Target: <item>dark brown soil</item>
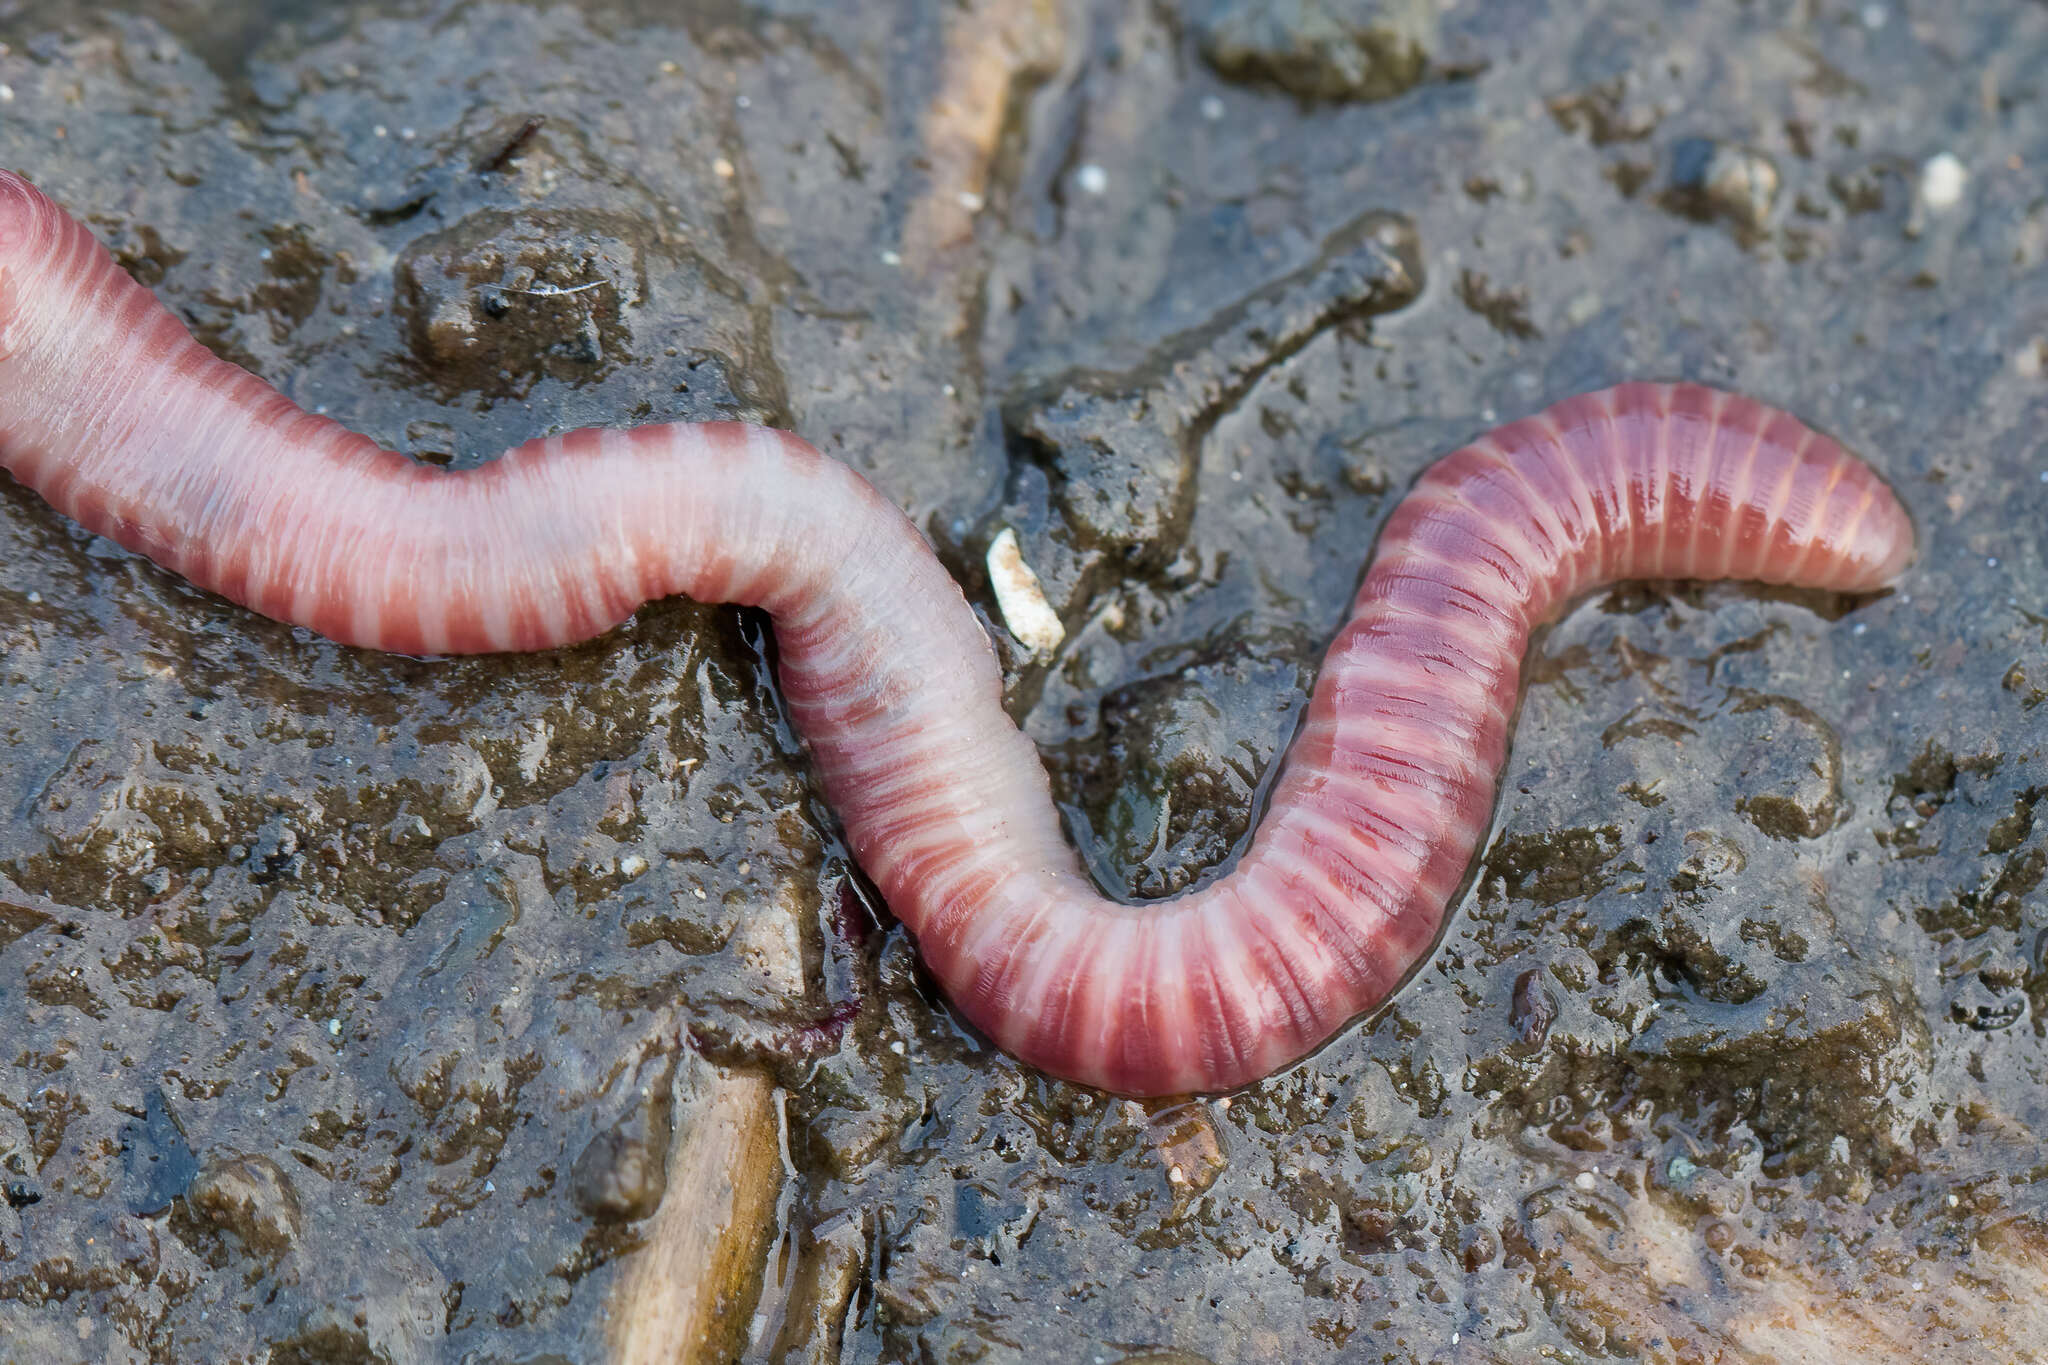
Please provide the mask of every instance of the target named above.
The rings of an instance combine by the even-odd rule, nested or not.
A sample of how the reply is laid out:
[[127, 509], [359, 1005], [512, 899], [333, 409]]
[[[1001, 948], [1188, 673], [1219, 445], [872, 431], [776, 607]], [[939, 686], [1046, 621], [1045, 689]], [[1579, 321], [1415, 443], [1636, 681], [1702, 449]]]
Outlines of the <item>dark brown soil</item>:
[[217, 602], [0, 486], [0, 1362], [605, 1360], [607, 1299], [662, 1193], [668, 1075], [683, 1047], [779, 1077], [791, 1169], [735, 1335], [749, 1360], [1320, 1362], [2048, 1361], [2048, 821], [2048, 558], [2048, 6], [2002, 3], [1097, 0], [736, 4], [0, 2], [0, 157], [73, 209], [216, 350], [396, 448], [456, 463], [576, 425], [733, 416], [793, 426], [897, 497], [993, 614], [978, 563], [997, 530], [1014, 528], [1069, 627], [1051, 664], [1012, 659], [1013, 698], [1106, 885], [1161, 894], [1231, 854], [1384, 515], [1427, 460], [1492, 423], [1621, 378], [1689, 378], [1750, 391], [1838, 435], [1890, 474], [1919, 521], [1923, 553], [1896, 593], [1866, 603], [1737, 587], [1632, 586], [1589, 601], [1537, 642], [1496, 826], [1436, 957], [1385, 1011], [1294, 1068], [1231, 1099], [1146, 1108], [1044, 1081], [974, 1038], [934, 996], [901, 929], [868, 924], [848, 860], [778, 709], [763, 622], [728, 608], [666, 601], [598, 643], [541, 656], [437, 663], [348, 651]]

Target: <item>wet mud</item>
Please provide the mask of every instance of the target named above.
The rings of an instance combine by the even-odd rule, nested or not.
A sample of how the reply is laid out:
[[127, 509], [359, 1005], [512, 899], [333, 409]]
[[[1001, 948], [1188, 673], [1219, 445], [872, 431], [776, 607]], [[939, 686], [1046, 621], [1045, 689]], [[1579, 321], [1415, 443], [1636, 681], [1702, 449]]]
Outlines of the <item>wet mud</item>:
[[[1118, 893], [1170, 895], [1234, 855], [1382, 519], [1427, 461], [1493, 423], [1622, 378], [1688, 378], [1748, 391], [1840, 437], [1891, 477], [1918, 521], [1922, 556], [1893, 593], [1862, 601], [1734, 586], [1633, 585], [1595, 596], [1537, 639], [1496, 821], [1436, 955], [1385, 1010], [1242, 1094], [1141, 1107], [1024, 1072], [952, 1017], [850, 862], [776, 702], [772, 637], [756, 615], [670, 600], [593, 644], [531, 657], [423, 661], [345, 650], [210, 599], [0, 483], [0, 1361], [1407, 1361], [2048, 1360], [2048, 820], [2048, 560], [2048, 10], [2035, 3], [1406, 4], [1406, 0], [664, 5], [645, 0], [86, 5], [0, 0], [0, 159], [71, 208], [214, 349], [396, 449], [458, 465], [575, 426], [732, 416], [792, 426], [908, 508], [990, 619], [1018, 720], [1040, 744], [1088, 865]], [[1039, 575], [1066, 637], [1049, 655], [1008, 635], [982, 563], [1005, 529]]]

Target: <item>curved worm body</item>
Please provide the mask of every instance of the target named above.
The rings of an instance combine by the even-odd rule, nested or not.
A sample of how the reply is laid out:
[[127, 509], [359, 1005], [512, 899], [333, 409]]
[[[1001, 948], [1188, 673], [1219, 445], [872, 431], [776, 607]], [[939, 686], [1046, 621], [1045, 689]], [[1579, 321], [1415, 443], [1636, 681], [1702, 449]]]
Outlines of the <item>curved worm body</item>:
[[1584, 591], [1629, 578], [1738, 578], [1858, 593], [1885, 586], [1912, 557], [1912, 525], [1892, 491], [1859, 459], [1779, 410], [1695, 385], [1634, 383], [1572, 399], [1489, 433], [1431, 466], [1392, 514], [1248, 849], [1230, 874], [1173, 901], [1130, 907], [1103, 899], [1065, 841], [1038, 755], [1001, 709], [999, 668], [977, 619], [908, 519], [855, 474], [788, 434], [730, 424], [579, 431], [522, 445], [488, 466], [458, 474], [418, 464], [300, 409], [265, 383], [208, 353], [73, 220], [19, 178], [0, 171], [0, 462], [67, 516], [237, 602], [360, 647], [426, 653], [544, 648], [597, 635], [660, 595], [759, 605], [774, 614], [785, 693], [856, 855], [961, 1011], [1011, 1054], [1056, 1075], [1132, 1096], [1230, 1090], [1303, 1056], [1386, 996], [1430, 947], [1490, 819], [1530, 631]]

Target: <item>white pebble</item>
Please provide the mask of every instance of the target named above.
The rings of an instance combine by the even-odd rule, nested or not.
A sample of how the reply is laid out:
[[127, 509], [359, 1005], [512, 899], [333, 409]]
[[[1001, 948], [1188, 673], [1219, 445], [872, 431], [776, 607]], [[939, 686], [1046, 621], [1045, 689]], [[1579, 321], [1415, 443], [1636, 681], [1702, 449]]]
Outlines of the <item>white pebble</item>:
[[898, 252], [886, 248], [880, 254], [880, 259], [883, 264], [891, 267], [900, 266], [902, 258]]
[[1077, 187], [1087, 194], [1100, 195], [1106, 192], [1109, 182], [1108, 172], [1099, 165], [1092, 163], [1081, 165], [1077, 170], [1075, 178]]
[[961, 207], [971, 213], [977, 213], [981, 211], [985, 202], [980, 194], [970, 191], [961, 191], [958, 196], [958, 201]]
[[338, 1036], [341, 1031], [341, 1024], [338, 1018], [330, 1018], [327, 1022], [328, 1030], [331, 1036]]
[[1953, 207], [1960, 200], [1968, 178], [1968, 171], [1961, 161], [1949, 152], [1942, 152], [1929, 159], [1922, 168], [1919, 185], [1920, 197], [1928, 208], [1939, 211]]
[[12, 102], [15, 97], [15, 93], [11, 85], [0, 83], [0, 103]]
[[1212, 122], [1219, 121], [1223, 118], [1225, 111], [1225, 105], [1219, 97], [1212, 95], [1203, 98], [1200, 103], [1200, 111], [1203, 117]]
[[1873, 3], [1864, 6], [1860, 16], [1864, 25], [1871, 30], [1882, 29], [1888, 21], [1889, 15], [1885, 5]]
[[712, 166], [713, 173], [720, 179], [731, 179], [736, 173], [736, 169], [731, 161], [725, 157], [721, 156], [714, 159]]
[[1048, 653], [1057, 648], [1064, 638], [1064, 627], [1045, 596], [1037, 576], [1023, 558], [1015, 531], [1005, 526], [991, 542], [985, 561], [1000, 613], [1012, 635], [1033, 653]]
[[1589, 1192], [1595, 1190], [1597, 1182], [1594, 1175], [1589, 1172], [1581, 1172], [1574, 1179], [1575, 1187], [1582, 1191]]

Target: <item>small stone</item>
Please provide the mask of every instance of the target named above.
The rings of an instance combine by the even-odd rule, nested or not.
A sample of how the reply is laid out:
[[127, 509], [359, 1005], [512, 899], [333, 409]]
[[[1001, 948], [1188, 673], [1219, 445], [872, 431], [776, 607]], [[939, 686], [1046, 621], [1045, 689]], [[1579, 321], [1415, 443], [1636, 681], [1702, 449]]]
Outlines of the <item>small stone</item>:
[[263, 1155], [236, 1155], [212, 1160], [194, 1177], [186, 1193], [187, 1204], [211, 1222], [234, 1234], [250, 1251], [263, 1255], [282, 1254], [298, 1240], [303, 1222], [299, 1202], [288, 1175], [275, 1160]]
[[1182, 10], [1204, 60], [1226, 79], [1272, 85], [1304, 100], [1378, 100], [1401, 94], [1421, 80], [1438, 33], [1436, 0], [1182, 0]]
[[408, 333], [413, 354], [444, 388], [509, 396], [524, 393], [531, 382], [546, 377], [580, 384], [600, 377], [628, 345], [623, 309], [641, 295], [641, 254], [650, 239], [648, 225], [628, 217], [537, 209], [517, 214], [480, 213], [414, 239], [402, 252], [394, 270], [395, 308]]
[[1949, 152], [1942, 152], [1929, 159], [1923, 166], [1919, 182], [1919, 197], [1929, 210], [1939, 212], [1951, 208], [1960, 201], [1968, 179], [1968, 171], [1961, 161]]
[[1522, 1045], [1528, 1049], [1543, 1046], [1556, 1019], [1559, 1007], [1555, 998], [1545, 986], [1542, 970], [1530, 969], [1517, 976], [1511, 995], [1510, 1024]]
[[1101, 195], [1107, 191], [1109, 180], [1106, 170], [1098, 164], [1088, 163], [1077, 168], [1075, 179], [1077, 187], [1085, 193], [1092, 195]]
[[1780, 186], [1779, 172], [1769, 157], [1749, 147], [1703, 138], [1686, 138], [1673, 146], [1670, 184], [1660, 201], [1669, 209], [1702, 222], [1722, 217], [1753, 233], [1766, 226]]
[[616, 1125], [594, 1136], [575, 1161], [569, 1182], [573, 1198], [580, 1210], [601, 1223], [634, 1221], [652, 1215], [666, 1191], [666, 1160], [672, 1134], [670, 1108], [664, 1093], [637, 1106]]

